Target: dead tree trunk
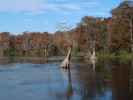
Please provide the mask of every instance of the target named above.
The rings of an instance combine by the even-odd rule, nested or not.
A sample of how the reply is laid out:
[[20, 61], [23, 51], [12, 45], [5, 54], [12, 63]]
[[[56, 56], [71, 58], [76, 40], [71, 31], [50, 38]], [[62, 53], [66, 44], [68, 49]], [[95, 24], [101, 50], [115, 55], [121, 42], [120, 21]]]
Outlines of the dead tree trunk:
[[73, 48], [69, 48], [67, 55], [63, 62], [62, 61], [61, 67], [65, 68], [69, 68], [70, 64], [71, 54], [71, 49]]

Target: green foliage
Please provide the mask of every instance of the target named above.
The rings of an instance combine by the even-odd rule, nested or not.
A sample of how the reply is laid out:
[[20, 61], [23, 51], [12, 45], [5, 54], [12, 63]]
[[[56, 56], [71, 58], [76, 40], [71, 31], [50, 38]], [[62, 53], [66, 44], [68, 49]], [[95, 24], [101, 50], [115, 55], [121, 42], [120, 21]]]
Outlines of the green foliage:
[[98, 52], [97, 55], [98, 59], [101, 60], [111, 60], [116, 59], [116, 57], [115, 53], [110, 53]]
[[122, 62], [124, 62], [129, 61], [133, 59], [133, 54], [123, 50], [121, 50], [120, 52], [119, 50], [119, 55], [116, 57]]
[[72, 54], [76, 56], [78, 55], [79, 52], [80, 54], [80, 48], [78, 46], [77, 48], [73, 48], [73, 50]]
[[116, 53], [109, 53], [99, 52], [98, 51], [97, 56], [99, 60], [105, 60], [103, 61], [108, 60], [119, 60], [120, 62], [124, 62], [131, 61], [133, 58], [133, 53], [131, 53], [125, 50], [121, 50]]
[[6, 50], [5, 55], [8, 56], [15, 56], [16, 54], [16, 50], [14, 48], [10, 48]]

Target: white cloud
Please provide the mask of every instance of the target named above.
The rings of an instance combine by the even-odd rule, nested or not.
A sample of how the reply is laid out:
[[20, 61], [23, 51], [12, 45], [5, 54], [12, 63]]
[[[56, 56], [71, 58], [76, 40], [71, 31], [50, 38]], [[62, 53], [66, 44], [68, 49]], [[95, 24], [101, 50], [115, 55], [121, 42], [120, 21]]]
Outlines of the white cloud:
[[42, 10], [43, 10], [43, 8], [44, 0], [0, 0], [0, 12], [36, 12]]
[[69, 10], [73, 11], [74, 9], [74, 11], [82, 9], [81, 8], [79, 5], [75, 4], [48, 4], [45, 6], [45, 10], [56, 11], [71, 11]]
[[[70, 13], [74, 11], [79, 11], [86, 10], [86, 8], [90, 8], [98, 6], [98, 2], [94, 1], [96, 0], [92, 1], [84, 0], [79, 0], [80, 2], [65, 0], [62, 1], [62, 0], [58, 0], [58, 2], [60, 1], [62, 2], [61, 4], [54, 1], [55, 2], [47, 2], [50, 0], [0, 0], [0, 12], [20, 12], [18, 13], [22, 12], [28, 14], [43, 14], [41, 13], [52, 11], [57, 12]], [[67, 1], [67, 3], [64, 2], [65, 1]]]
[[57, 11], [66, 13], [70, 12], [70, 13], [74, 11], [82, 11], [87, 9], [85, 8], [93, 8], [99, 6], [99, 2], [92, 1], [90, 2], [86, 1], [88, 2], [83, 1], [85, 2], [78, 2], [74, 1], [76, 2], [71, 2], [63, 3], [59, 4], [61, 3], [46, 3], [45, 7], [44, 7], [46, 11]]

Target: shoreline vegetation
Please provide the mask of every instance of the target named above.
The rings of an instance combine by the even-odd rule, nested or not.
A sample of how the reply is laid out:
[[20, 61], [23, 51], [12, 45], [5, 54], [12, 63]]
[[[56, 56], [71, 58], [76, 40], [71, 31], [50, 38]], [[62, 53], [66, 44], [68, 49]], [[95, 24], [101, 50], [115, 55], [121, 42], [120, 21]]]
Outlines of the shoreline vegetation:
[[[8, 61], [19, 61], [17, 62], [21, 61], [19, 62], [23, 61], [21, 62], [26, 61], [33, 61], [31, 62], [38, 61], [42, 61], [42, 63], [51, 62], [60, 62], [66, 57], [64, 56], [56, 56], [48, 57], [47, 59], [44, 57], [30, 57], [26, 56], [28, 57], [24, 56], [23, 57], [21, 56], [22, 57], [14, 56], [11, 56], [7, 57], [0, 57], [0, 61], [5, 61], [3, 60]], [[72, 57], [72, 61], [84, 60], [83, 59], [82, 57]]]
[[116, 60], [124, 62], [127, 61], [132, 61], [133, 59], [133, 53], [125, 52], [126, 51], [119, 53], [121, 54], [110, 53], [102, 54], [104, 53], [99, 53], [97, 54], [97, 58], [100, 60]]
[[[132, 61], [133, 59], [133, 53], [128, 52], [124, 51], [122, 51], [118, 53], [110, 53], [96, 52], [96, 56], [98, 61], [106, 60], [104, 61], [109, 60], [113, 60], [124, 61], [122, 62], [127, 61]], [[65, 54], [64, 56], [60, 55], [61, 56], [50, 56], [46, 58], [45, 56], [41, 57], [43, 56], [6, 56], [0, 57], [0, 59], [11, 59], [9, 58], [13, 59], [26, 60], [41, 60], [46, 61], [44, 60], [52, 62], [50, 61], [61, 61], [65, 58]], [[83, 61], [88, 59], [85, 57], [87, 55], [83, 53], [77, 53], [76, 56], [73, 52], [72, 56], [72, 60], [81, 60]]]

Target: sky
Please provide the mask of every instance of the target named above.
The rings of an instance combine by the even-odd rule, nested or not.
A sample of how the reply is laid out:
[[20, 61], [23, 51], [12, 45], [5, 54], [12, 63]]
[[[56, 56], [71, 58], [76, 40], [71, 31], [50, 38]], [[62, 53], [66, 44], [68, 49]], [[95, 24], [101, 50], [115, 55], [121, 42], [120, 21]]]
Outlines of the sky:
[[13, 34], [20, 34], [25, 31], [44, 32], [50, 32], [52, 33], [56, 31], [60, 28], [61, 23], [66, 23], [66, 27], [67, 26], [71, 28], [75, 27], [77, 23], [79, 23], [84, 16], [104, 17], [108, 17], [111, 16], [111, 9], [112, 9], [118, 6], [122, 1], [123, 0], [0, 0], [0, 32], [10, 32]]

